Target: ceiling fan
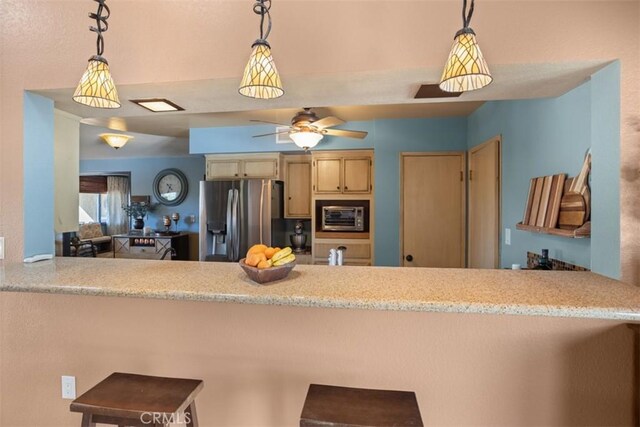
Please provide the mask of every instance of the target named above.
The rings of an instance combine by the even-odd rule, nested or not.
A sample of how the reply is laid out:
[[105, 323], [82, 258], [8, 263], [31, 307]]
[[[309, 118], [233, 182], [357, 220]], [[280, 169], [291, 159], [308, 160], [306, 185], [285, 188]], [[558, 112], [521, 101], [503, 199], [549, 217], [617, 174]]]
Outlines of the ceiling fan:
[[305, 108], [293, 117], [290, 125], [260, 120], [250, 120], [253, 122], [267, 123], [282, 126], [286, 126], [290, 129], [282, 131], [253, 136], [258, 137], [288, 133], [290, 137], [296, 145], [306, 150], [315, 147], [322, 139], [326, 135], [351, 138], [364, 139], [369, 132], [337, 129], [330, 128], [346, 123], [337, 117], [331, 116], [320, 118], [309, 108]]

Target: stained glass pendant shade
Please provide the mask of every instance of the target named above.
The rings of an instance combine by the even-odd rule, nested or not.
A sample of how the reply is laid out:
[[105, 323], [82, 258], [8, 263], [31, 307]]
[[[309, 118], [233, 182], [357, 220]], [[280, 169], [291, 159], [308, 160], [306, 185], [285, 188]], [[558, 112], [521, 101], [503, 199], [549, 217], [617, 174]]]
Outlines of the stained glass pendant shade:
[[89, 63], [77, 87], [73, 96], [74, 101], [95, 108], [120, 108], [120, 103], [116, 87], [110, 73], [107, 61], [97, 55], [89, 59]]
[[270, 99], [277, 98], [283, 95], [284, 93], [280, 77], [271, 54], [271, 48], [267, 40], [267, 38], [271, 30], [271, 19], [270, 14], [271, 0], [257, 0], [254, 4], [253, 11], [260, 16], [260, 36], [252, 45], [252, 52], [244, 71], [243, 77], [239, 87], [239, 94], [249, 97], [260, 99]]
[[95, 32], [97, 36], [96, 46], [97, 50], [97, 54], [91, 57], [87, 67], [73, 95], [73, 100], [81, 104], [96, 108], [104, 108], [111, 109], [120, 107], [120, 103], [116, 87], [110, 73], [108, 62], [102, 55], [104, 50], [104, 39], [102, 33], [108, 30], [107, 20], [111, 14], [109, 8], [105, 3], [106, 0], [93, 0], [99, 4], [96, 13], [90, 13], [89, 17], [95, 21], [95, 26], [90, 26], [90, 31]]
[[257, 43], [253, 46], [253, 50], [245, 69], [244, 74], [239, 89], [240, 94], [249, 97], [263, 99], [267, 99], [278, 98], [284, 94], [281, 81], [276, 67], [271, 54], [270, 46], [265, 43]]
[[471, 2], [471, 6], [468, 15], [465, 16], [467, 1], [463, 0], [463, 21], [464, 27], [456, 33], [453, 45], [446, 63], [444, 69], [439, 86], [441, 90], [448, 92], [462, 92], [475, 90], [486, 86], [491, 83], [493, 79], [491, 75], [487, 64], [477, 43], [474, 31], [468, 26], [473, 12], [473, 0]]

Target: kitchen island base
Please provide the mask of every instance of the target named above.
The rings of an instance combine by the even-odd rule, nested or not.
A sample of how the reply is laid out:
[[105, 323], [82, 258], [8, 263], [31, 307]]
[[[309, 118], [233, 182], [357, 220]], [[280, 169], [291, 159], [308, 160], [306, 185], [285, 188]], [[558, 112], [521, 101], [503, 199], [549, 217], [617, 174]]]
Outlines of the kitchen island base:
[[76, 375], [79, 395], [113, 371], [135, 372], [148, 375], [202, 378], [207, 385], [198, 397], [200, 425], [249, 426], [297, 426], [309, 383], [339, 384], [352, 387], [415, 391], [425, 425], [546, 425], [631, 425], [636, 423], [635, 334], [623, 321], [529, 316], [359, 310], [71, 295], [1, 292], [0, 296], [1, 336], [1, 426], [77, 426], [79, 415], [68, 412], [68, 401], [60, 399], [60, 375]]

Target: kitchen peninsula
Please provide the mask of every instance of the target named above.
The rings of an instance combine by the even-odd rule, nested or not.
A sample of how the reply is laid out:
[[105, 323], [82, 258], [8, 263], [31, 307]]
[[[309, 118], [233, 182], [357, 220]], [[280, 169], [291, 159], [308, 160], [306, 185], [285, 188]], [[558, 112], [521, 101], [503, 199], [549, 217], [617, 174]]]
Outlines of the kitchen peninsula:
[[117, 261], [97, 259], [79, 261], [67, 258], [56, 258], [55, 260], [32, 265], [10, 264], [5, 267], [0, 290], [5, 291], [222, 302], [329, 308], [373, 309], [377, 310], [504, 314], [573, 317], [640, 321], [640, 292], [637, 287], [588, 272], [485, 270], [461, 269], [432, 269], [379, 267], [370, 269], [353, 267], [298, 266], [287, 279], [260, 287], [249, 280], [236, 263], [210, 263], [188, 262], [168, 265], [156, 262]]
[[[416, 391], [426, 425], [461, 424], [516, 425], [523, 415], [531, 423], [549, 425], [588, 422], [595, 424], [631, 424], [635, 419], [634, 384], [634, 332], [625, 324], [640, 320], [640, 294], [635, 287], [589, 272], [545, 272], [533, 271], [297, 266], [287, 280], [260, 287], [249, 281], [237, 265], [226, 263], [165, 263], [158, 261], [61, 258], [31, 265], [7, 263], [2, 270], [2, 296], [8, 307], [7, 319], [17, 319], [4, 329], [4, 344], [24, 347], [13, 354], [48, 353], [47, 363], [31, 366], [31, 375], [49, 379], [51, 384], [38, 389], [52, 425], [71, 425], [78, 421], [62, 402], [45, 396], [59, 394], [58, 374], [76, 375], [80, 393], [114, 370], [205, 379], [205, 388], [199, 398], [199, 414], [203, 425], [296, 425], [308, 383], [335, 383], [353, 386]], [[8, 405], [19, 407], [25, 396], [21, 392], [5, 397]], [[31, 425], [43, 423], [34, 413], [25, 419]], [[14, 338], [23, 332], [34, 338], [27, 342]], [[19, 364], [13, 375], [25, 376]], [[71, 347], [59, 344], [71, 339]]]

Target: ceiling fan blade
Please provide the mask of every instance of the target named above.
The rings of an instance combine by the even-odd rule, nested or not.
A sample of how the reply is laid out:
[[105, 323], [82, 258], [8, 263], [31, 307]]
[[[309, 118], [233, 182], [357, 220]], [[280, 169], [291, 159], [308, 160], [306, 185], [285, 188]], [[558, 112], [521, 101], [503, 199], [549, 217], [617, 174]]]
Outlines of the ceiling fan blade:
[[285, 133], [288, 134], [289, 132], [289, 130], [285, 131], [277, 132], [262, 134], [258, 135], [254, 135], [253, 138], [268, 136], [274, 135], [285, 134]]
[[314, 122], [309, 125], [318, 129], [323, 129], [343, 124], [345, 123], [344, 121], [336, 117], [332, 116], [328, 116], [328, 117], [323, 118]]
[[268, 124], [272, 124], [280, 126], [285, 126], [289, 127], [291, 125], [287, 124], [284, 124], [270, 121], [258, 120], [252, 119], [251, 122], [264, 123]]
[[326, 129], [321, 132], [326, 135], [352, 138], [363, 139], [368, 135], [368, 132], [364, 131], [343, 130], [339, 129]]

